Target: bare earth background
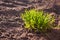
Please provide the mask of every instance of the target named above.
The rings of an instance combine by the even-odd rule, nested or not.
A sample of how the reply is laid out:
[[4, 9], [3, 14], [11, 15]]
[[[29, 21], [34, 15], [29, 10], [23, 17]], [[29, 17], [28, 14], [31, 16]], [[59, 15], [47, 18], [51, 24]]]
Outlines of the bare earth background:
[[[43, 6], [43, 5], [47, 5], [47, 4], [42, 3], [43, 5], [41, 5], [41, 1], [35, 0], [35, 1], [34, 0], [30, 0], [28, 1], [28, 0], [0, 0], [0, 40], [60, 40], [60, 28], [57, 27], [57, 28], [55, 28], [49, 32], [47, 33], [47, 35], [43, 34], [43, 33], [33, 33], [33, 32], [29, 32], [24, 28], [24, 24], [21, 18], [20, 18], [20, 15], [21, 13], [24, 12], [25, 9], [30, 9], [30, 8], [33, 8], [36, 7], [37, 9], [41, 9], [41, 7], [40, 6], [45, 7], [45, 6]], [[56, 19], [56, 22], [55, 25], [60, 25], [60, 6], [59, 6], [60, 4], [59, 4], [59, 0], [56, 2], [56, 4], [54, 4], [55, 1], [52, 1], [52, 5], [50, 3], [51, 7], [50, 6], [48, 8], [42, 8], [49, 12], [53, 15], [55, 16]], [[55, 5], [53, 6], [53, 5]], [[58, 4], [58, 5], [57, 4]], [[51, 9], [52, 8], [52, 9]]]

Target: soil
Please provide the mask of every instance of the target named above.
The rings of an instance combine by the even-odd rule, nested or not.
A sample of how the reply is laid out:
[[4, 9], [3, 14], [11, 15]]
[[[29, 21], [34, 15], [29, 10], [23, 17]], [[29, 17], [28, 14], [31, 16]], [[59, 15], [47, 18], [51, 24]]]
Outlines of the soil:
[[[21, 1], [22, 2], [17, 1], [16, 3], [12, 1], [0, 1], [0, 40], [60, 40], [60, 27], [56, 27], [50, 31], [47, 32], [47, 34], [39, 33], [30, 32], [24, 28], [24, 24], [20, 16], [21, 13], [24, 12], [24, 9], [28, 9], [33, 7], [31, 5]], [[60, 7], [56, 7], [54, 8], [59, 9], [59, 10], [54, 10], [49, 12], [54, 16], [55, 16], [56, 19], [55, 26], [57, 25], [60, 26], [60, 11], [59, 13], [60, 9]], [[47, 9], [46, 11], [48, 11]], [[8, 5], [8, 3], [9, 3], [9, 4]]]

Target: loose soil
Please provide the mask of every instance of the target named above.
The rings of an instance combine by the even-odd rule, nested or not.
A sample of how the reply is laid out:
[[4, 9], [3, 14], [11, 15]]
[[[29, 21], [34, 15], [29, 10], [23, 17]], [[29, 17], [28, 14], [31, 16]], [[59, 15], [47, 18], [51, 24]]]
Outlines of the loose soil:
[[[24, 28], [24, 24], [21, 18], [20, 19], [20, 15], [24, 10], [25, 9], [27, 8], [28, 10], [31, 6], [32, 5], [21, 2], [17, 2], [19, 3], [11, 2], [11, 0], [9, 5], [7, 1], [0, 1], [0, 40], [60, 40], [60, 27], [56, 27], [50, 31], [47, 32], [47, 34], [39, 33], [29, 32]], [[59, 13], [60, 9], [58, 10], [54, 10], [56, 11], [49, 12], [54, 16], [55, 16], [56, 19], [55, 26], [57, 25], [60, 26], [60, 11]], [[56, 8], [58, 9], [57, 6]]]

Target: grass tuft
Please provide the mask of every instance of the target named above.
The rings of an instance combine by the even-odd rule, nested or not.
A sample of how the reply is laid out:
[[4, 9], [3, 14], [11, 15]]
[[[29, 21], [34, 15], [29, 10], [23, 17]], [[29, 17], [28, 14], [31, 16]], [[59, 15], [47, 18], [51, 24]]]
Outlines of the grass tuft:
[[49, 29], [53, 27], [53, 24], [55, 21], [54, 17], [47, 13], [44, 13], [42, 10], [38, 11], [34, 10], [36, 9], [33, 9], [29, 10], [25, 10], [25, 11], [21, 16], [21, 17], [23, 20], [25, 24], [25, 28], [26, 28], [30, 30], [34, 30], [36, 33], [36, 31], [40, 32], [44, 32], [48, 30], [46, 29]]

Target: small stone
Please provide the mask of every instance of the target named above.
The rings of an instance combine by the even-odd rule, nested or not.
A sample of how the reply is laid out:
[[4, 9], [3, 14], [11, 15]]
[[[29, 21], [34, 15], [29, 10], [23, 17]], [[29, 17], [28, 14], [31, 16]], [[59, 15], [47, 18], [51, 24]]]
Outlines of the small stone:
[[60, 22], [60, 14], [58, 18], [59, 20]]
[[12, 19], [8, 19], [9, 22], [14, 22], [16, 20]]
[[39, 40], [48, 40], [43, 37], [40, 37], [42, 38], [39, 38]]
[[16, 17], [15, 19], [20, 19], [20, 17]]
[[16, 34], [12, 37], [15, 38], [17, 37], [17, 34]]
[[35, 36], [30, 39], [32, 40], [39, 40], [38, 37]]
[[27, 34], [28, 33], [21, 33], [23, 34], [19, 37], [24, 38], [25, 38]]
[[51, 11], [50, 15], [55, 16], [56, 16], [56, 13], [52, 12]]
[[34, 34], [30, 33], [26, 34], [31, 37], [33, 37]]
[[58, 23], [58, 26], [60, 26], [60, 20]]
[[21, 31], [24, 29], [22, 28], [16, 28], [16, 30]]

